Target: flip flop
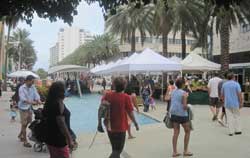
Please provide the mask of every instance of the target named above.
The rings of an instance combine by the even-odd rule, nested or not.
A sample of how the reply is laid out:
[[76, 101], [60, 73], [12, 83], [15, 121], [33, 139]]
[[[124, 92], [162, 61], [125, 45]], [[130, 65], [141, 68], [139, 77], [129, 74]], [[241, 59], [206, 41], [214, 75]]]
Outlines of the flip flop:
[[193, 153], [189, 152], [185, 153], [183, 153], [183, 156], [193, 156]]
[[171, 156], [173, 157], [178, 157], [182, 155], [180, 153], [176, 153]]

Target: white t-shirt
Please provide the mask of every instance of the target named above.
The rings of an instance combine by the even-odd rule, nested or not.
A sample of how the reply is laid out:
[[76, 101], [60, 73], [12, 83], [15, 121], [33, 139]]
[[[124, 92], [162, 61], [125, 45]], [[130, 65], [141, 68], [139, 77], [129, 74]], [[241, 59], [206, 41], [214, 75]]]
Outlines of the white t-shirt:
[[218, 88], [219, 83], [223, 80], [222, 79], [218, 77], [214, 77], [210, 79], [208, 83], [208, 88], [210, 88], [210, 97], [215, 98], [219, 97]]

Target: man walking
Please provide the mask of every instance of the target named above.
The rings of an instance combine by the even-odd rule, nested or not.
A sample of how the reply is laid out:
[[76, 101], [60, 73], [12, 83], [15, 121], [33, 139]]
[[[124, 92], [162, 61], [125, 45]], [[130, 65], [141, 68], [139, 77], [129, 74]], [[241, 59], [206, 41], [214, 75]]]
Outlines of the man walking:
[[210, 109], [213, 115], [212, 121], [213, 119], [213, 121], [217, 120], [217, 119], [219, 112], [220, 109], [219, 98], [218, 86], [219, 84], [222, 80], [221, 78], [217, 77], [218, 75], [219, 74], [215, 73], [214, 77], [210, 79], [208, 85], [208, 89], [210, 104]]
[[23, 143], [24, 147], [32, 147], [30, 143], [28, 143], [26, 136], [26, 129], [28, 125], [32, 120], [32, 105], [41, 104], [40, 97], [36, 90], [35, 86], [33, 86], [35, 78], [31, 75], [30, 75], [26, 77], [25, 84], [22, 85], [19, 89], [19, 97], [18, 106], [20, 113], [21, 126], [21, 130], [19, 135], [18, 137]]
[[228, 81], [222, 85], [222, 97], [224, 100], [224, 105], [226, 109], [227, 116], [228, 122], [229, 132], [229, 136], [233, 136], [233, 134], [234, 134], [238, 135], [242, 133], [241, 131], [240, 122], [240, 111], [239, 111], [243, 106], [243, 102], [242, 98], [240, 84], [235, 81], [235, 77], [233, 73], [229, 73], [228, 76]]

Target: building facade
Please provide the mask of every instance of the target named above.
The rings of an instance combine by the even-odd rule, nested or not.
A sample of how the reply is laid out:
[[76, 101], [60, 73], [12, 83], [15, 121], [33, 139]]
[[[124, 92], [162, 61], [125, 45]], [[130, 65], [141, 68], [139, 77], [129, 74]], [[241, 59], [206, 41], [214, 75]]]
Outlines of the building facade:
[[57, 44], [56, 42], [56, 45], [50, 48], [50, 56], [49, 60], [51, 60], [49, 62], [51, 67], [56, 65], [58, 63], [59, 59], [58, 42]]
[[53, 66], [57, 64], [57, 63], [61, 61], [67, 56], [74, 52], [79, 46], [93, 39], [93, 37], [90, 32], [87, 31], [83, 29], [81, 29], [77, 27], [64, 27], [66, 28], [62, 28], [59, 30], [58, 37], [56, 45], [50, 48], [50, 66]]
[[[151, 36], [147, 35], [147, 37], [146, 37], [143, 45], [142, 46], [141, 39], [139, 32], [136, 32], [136, 51], [139, 52], [143, 51], [145, 48], [149, 48], [159, 53], [162, 53], [162, 38], [161, 36], [157, 37], [155, 36]], [[178, 32], [175, 36], [175, 39], [172, 32], [170, 32], [168, 36], [168, 57], [170, 57], [174, 56], [181, 57], [182, 47], [182, 43], [180, 34]], [[128, 42], [123, 42], [119, 47], [120, 51], [124, 53], [126, 57], [126, 55], [127, 53], [131, 51], [131, 44]], [[186, 36], [186, 52], [189, 53], [191, 52], [191, 45], [196, 41], [190, 36]]]
[[[237, 74], [238, 81], [239, 81], [243, 86], [245, 82], [250, 81], [250, 24], [245, 24], [243, 25], [239, 25], [235, 27], [232, 27], [232, 29], [230, 33], [230, 63], [229, 68]], [[213, 50], [214, 60], [219, 63], [220, 63], [220, 54], [221, 56], [220, 47], [220, 39], [219, 35], [215, 34], [214, 35]]]

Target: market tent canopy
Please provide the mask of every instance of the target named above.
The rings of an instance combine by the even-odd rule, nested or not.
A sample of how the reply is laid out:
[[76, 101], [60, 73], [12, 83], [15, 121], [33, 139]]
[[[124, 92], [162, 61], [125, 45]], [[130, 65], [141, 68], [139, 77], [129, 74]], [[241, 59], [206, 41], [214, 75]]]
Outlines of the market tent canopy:
[[182, 59], [176, 56], [171, 56], [173, 57], [169, 58], [171, 60], [179, 63], [183, 60]]
[[112, 68], [112, 72], [126, 73], [135, 72], [159, 72], [176, 71], [180, 71], [181, 69], [181, 64], [174, 61], [172, 61], [166, 58], [159, 54], [148, 48], [146, 48], [143, 52], [137, 55], [136, 55], [132, 58], [130, 58], [122, 63]]
[[51, 74], [59, 72], [86, 72], [90, 70], [86, 67], [77, 65], [61, 65], [52, 67], [48, 70], [48, 74]]
[[35, 76], [34, 77], [39, 79], [40, 77], [36, 74], [30, 71], [26, 70], [18, 70], [20, 71], [13, 72], [7, 75], [9, 77], [13, 77], [14, 79], [14, 77], [16, 78], [23, 77], [25, 78], [29, 75]]
[[183, 61], [181, 61], [182, 66], [182, 70], [193, 71], [203, 71], [203, 72], [216, 70], [220, 70], [221, 65], [210, 61], [202, 57], [201, 56], [191, 52]]

